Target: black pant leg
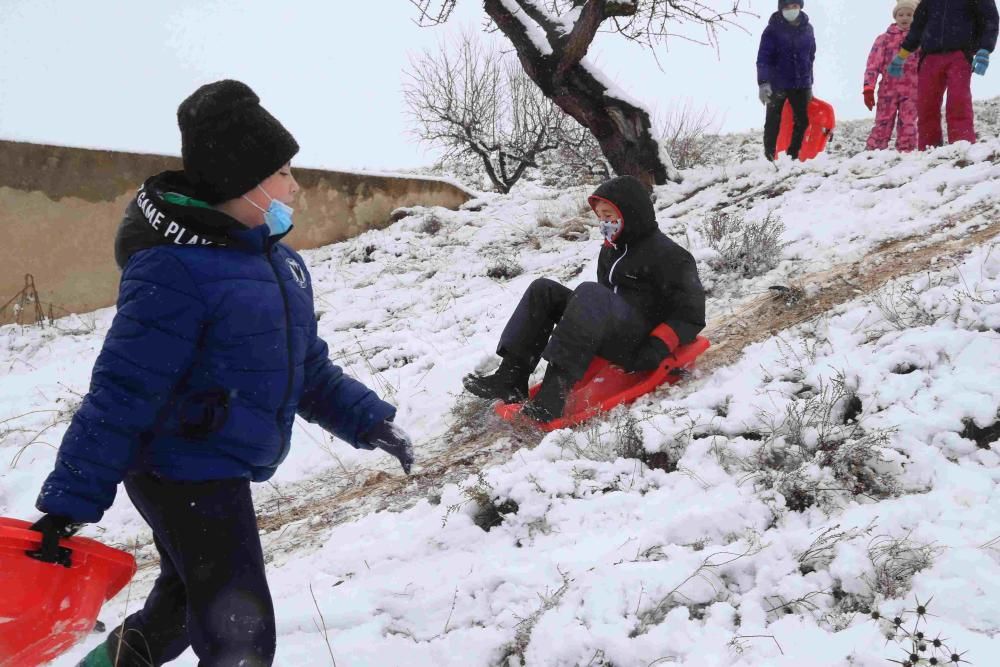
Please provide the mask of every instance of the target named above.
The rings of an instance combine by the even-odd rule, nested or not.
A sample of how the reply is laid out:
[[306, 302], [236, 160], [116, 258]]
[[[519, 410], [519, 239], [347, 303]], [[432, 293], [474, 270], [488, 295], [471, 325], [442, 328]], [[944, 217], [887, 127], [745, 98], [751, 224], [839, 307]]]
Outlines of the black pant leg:
[[[119, 667], [144, 667], [163, 664], [174, 659], [183, 653], [189, 645], [186, 620], [187, 616], [186, 592], [184, 584], [166, 549], [154, 535], [154, 543], [160, 556], [160, 573], [142, 609], [126, 618], [121, 625], [109, 634], [105, 642], [105, 647], [112, 663]], [[131, 485], [126, 481], [126, 489]]]
[[812, 89], [806, 88], [788, 91], [788, 100], [793, 112], [794, 121], [792, 135], [788, 153], [793, 159], [798, 159], [804, 136], [809, 124], [808, 106], [812, 98]]
[[523, 295], [517, 307], [506, 325], [497, 348], [497, 354], [503, 357], [512, 357], [522, 361], [533, 369], [537, 364], [556, 324], [561, 319], [574, 291], [553, 280], [543, 278], [534, 280]]
[[785, 102], [788, 98], [787, 91], [774, 91], [766, 107], [765, 123], [764, 128], [764, 149], [765, 155], [769, 160], [773, 160], [775, 156], [778, 136], [780, 131], [781, 117]]
[[168, 481], [149, 475], [132, 475], [126, 485], [133, 502], [146, 519], [184, 586], [186, 603], [186, 638], [170, 639], [177, 627], [176, 611], [163, 602], [150, 604], [150, 611], [137, 619], [135, 628], [146, 639], [163, 638], [162, 645], [148, 647], [156, 665], [180, 655], [189, 643], [203, 666], [220, 667], [266, 667], [272, 664], [276, 643], [273, 606], [266, 580], [264, 562], [248, 480], [232, 479], [193, 483]]
[[596, 283], [589, 282], [581, 284], [574, 292], [542, 355], [577, 381], [584, 374], [596, 354], [614, 363], [624, 364], [631, 360], [638, 346], [645, 341], [653, 327], [636, 309], [610, 289]]

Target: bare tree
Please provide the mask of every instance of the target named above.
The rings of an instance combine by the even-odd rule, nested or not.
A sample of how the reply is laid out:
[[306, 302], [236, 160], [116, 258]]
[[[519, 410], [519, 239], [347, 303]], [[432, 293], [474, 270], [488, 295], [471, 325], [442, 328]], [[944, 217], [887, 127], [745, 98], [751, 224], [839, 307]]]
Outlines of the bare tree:
[[444, 162], [465, 163], [472, 159], [483, 169], [497, 191], [506, 194], [529, 167], [536, 167], [539, 154], [556, 148], [562, 125], [569, 120], [562, 111], [546, 98], [513, 58], [490, 46], [484, 46], [471, 34], [465, 32], [454, 50], [442, 45], [435, 51], [426, 51], [414, 61], [405, 73], [408, 80], [404, 87], [404, 95], [411, 114], [418, 125], [417, 134], [421, 140], [445, 148]]
[[557, 139], [558, 148], [547, 154], [540, 160], [546, 183], [556, 186], [569, 186], [584, 183], [597, 183], [608, 179], [614, 174], [614, 170], [605, 157], [599, 144], [589, 129], [570, 119], [562, 127]]
[[[485, 11], [494, 24], [512, 42], [524, 70], [547, 96], [594, 135], [608, 161], [618, 174], [631, 174], [650, 186], [680, 178], [669, 157], [661, 148], [653, 135], [649, 113], [617, 93], [598, 70], [583, 60], [599, 29], [614, 31], [631, 40], [653, 47], [675, 36], [715, 45], [717, 29], [732, 25], [740, 13], [741, 0], [719, 0], [724, 9], [713, 9], [706, 0], [483, 0]], [[420, 11], [420, 24], [427, 25], [447, 21], [458, 0], [410, 0]], [[701, 39], [670, 31], [672, 27], [693, 24], [705, 30]]]

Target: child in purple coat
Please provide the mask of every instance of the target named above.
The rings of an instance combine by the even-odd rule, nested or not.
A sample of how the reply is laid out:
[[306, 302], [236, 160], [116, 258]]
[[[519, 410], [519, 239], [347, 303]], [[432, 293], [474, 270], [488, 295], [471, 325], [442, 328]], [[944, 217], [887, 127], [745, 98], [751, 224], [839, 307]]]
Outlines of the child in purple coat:
[[[885, 150], [896, 127], [896, 148], [901, 152], [908, 152], [917, 148], [917, 116], [918, 58], [909, 59], [905, 64], [902, 77], [896, 78], [889, 77], [887, 72], [889, 65], [899, 50], [910, 28], [919, 0], [897, 0], [893, 13], [894, 23], [882, 34], [877, 37], [869, 55], [864, 76], [864, 100], [869, 111], [876, 107], [876, 120], [866, 144], [867, 150]], [[875, 92], [879, 78], [877, 105]]]
[[787, 99], [793, 112], [794, 124], [788, 154], [793, 160], [797, 159], [808, 123], [808, 105], [812, 98], [813, 71], [816, 49], [814, 32], [807, 15], [802, 11], [804, 0], [779, 0], [778, 9], [770, 18], [769, 23], [762, 35], [757, 60], [759, 98], [766, 107], [764, 135], [764, 152], [768, 160], [774, 160], [784, 105]]

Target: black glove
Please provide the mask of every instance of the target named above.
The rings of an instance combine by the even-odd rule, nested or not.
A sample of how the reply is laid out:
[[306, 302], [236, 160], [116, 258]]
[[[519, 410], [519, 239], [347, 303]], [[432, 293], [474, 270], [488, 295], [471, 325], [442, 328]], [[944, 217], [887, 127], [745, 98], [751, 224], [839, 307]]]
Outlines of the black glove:
[[655, 337], [650, 337], [639, 347], [630, 367], [635, 371], [649, 371], [657, 369], [671, 354], [671, 350], [667, 344], [659, 338]]
[[364, 438], [368, 444], [383, 450], [398, 459], [405, 473], [409, 475], [414, 458], [413, 446], [409, 437], [404, 431], [386, 419], [368, 431]]
[[46, 514], [29, 528], [43, 535], [41, 546], [38, 550], [26, 552], [31, 557], [44, 562], [59, 564], [70, 568], [70, 551], [59, 546], [59, 539], [73, 536], [81, 527], [83, 523], [78, 523], [67, 517], [58, 515]]

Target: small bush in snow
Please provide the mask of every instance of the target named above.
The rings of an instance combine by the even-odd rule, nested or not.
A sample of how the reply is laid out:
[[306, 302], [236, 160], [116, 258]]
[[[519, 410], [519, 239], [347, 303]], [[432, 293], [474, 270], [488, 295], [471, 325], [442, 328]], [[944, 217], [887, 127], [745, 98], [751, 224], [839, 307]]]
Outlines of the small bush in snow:
[[451, 515], [458, 512], [463, 505], [471, 502], [474, 506], [473, 522], [486, 532], [502, 524], [504, 516], [517, 513], [519, 507], [515, 501], [507, 499], [502, 499], [497, 496], [493, 487], [482, 472], [479, 472], [475, 482], [462, 488], [462, 492], [466, 500], [448, 507], [444, 517], [445, 524]]
[[517, 259], [516, 254], [512, 253], [495, 250], [488, 257], [488, 263], [486, 273], [487, 276], [495, 280], [509, 280], [515, 278], [523, 273], [523, 268]]
[[500, 659], [496, 664], [508, 667], [519, 667], [525, 664], [525, 653], [531, 641], [531, 636], [537, 622], [544, 614], [558, 606], [573, 580], [560, 570], [563, 582], [560, 588], [550, 594], [548, 590], [543, 594], [538, 594], [540, 604], [538, 608], [525, 618], [519, 618], [514, 640], [504, 648]]
[[627, 409], [617, 412], [612, 422], [615, 435], [615, 451], [621, 458], [632, 458], [645, 459], [647, 455], [639, 422], [632, 411]]
[[878, 599], [893, 599], [901, 597], [909, 591], [915, 574], [930, 567], [940, 548], [932, 544], [915, 542], [907, 535], [897, 539], [887, 535], [880, 535], [869, 542], [868, 555], [872, 570], [861, 577], [869, 587], [872, 603]]
[[672, 158], [677, 169], [688, 169], [711, 164], [717, 160], [718, 130], [721, 124], [707, 107], [700, 110], [689, 102], [673, 109], [661, 120], [657, 119], [656, 125], [661, 128], [659, 142], [661, 146]]
[[897, 495], [898, 487], [891, 468], [885, 464], [892, 431], [884, 429], [865, 430], [857, 419], [862, 408], [860, 400], [848, 386], [843, 375], [839, 374], [827, 383], [821, 383], [818, 388], [804, 387], [789, 404], [780, 418], [761, 413], [763, 442], [753, 457], [743, 463], [760, 488], [776, 490], [784, 496], [786, 506], [795, 511], [802, 511], [817, 504], [833, 502], [836, 493], [879, 499]]
[[438, 234], [442, 228], [442, 222], [438, 217], [432, 214], [428, 214], [420, 225], [418, 231], [425, 234], [432, 235]]
[[891, 282], [870, 294], [868, 298], [872, 305], [880, 311], [887, 323], [896, 329], [901, 331], [913, 328], [932, 325], [938, 319], [938, 315], [933, 312], [933, 304], [922, 298], [922, 294], [916, 287], [913, 281], [905, 282]]
[[787, 244], [780, 240], [785, 228], [784, 223], [777, 217], [769, 213], [763, 220], [747, 222], [743, 215], [721, 212], [710, 215], [703, 223], [700, 231], [719, 256], [709, 261], [716, 270], [725, 273], [733, 273], [746, 277], [750, 277], [762, 274], [775, 267], [780, 260], [782, 251]]

